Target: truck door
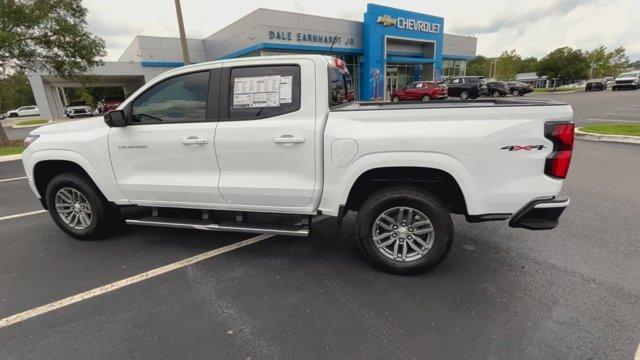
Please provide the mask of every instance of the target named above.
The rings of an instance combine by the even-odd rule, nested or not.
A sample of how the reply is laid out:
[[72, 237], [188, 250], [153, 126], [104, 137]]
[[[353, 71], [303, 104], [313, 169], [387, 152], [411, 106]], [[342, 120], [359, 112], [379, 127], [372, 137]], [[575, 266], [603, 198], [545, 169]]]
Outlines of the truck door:
[[219, 187], [221, 194], [231, 207], [237, 205], [263, 207], [280, 207], [301, 208], [309, 206], [314, 191], [316, 175], [315, 102], [315, 64], [309, 60], [297, 60], [283, 64], [281, 60], [266, 66], [264, 60], [252, 65], [225, 65], [221, 81], [220, 111], [221, 117], [215, 136], [216, 153], [221, 172]]
[[216, 100], [212, 106], [208, 99], [216, 99], [221, 69], [214, 69], [178, 75], [164, 80], [149, 88], [126, 106], [125, 112], [130, 121], [128, 126], [111, 129], [109, 136], [109, 151], [114, 172], [120, 189], [131, 201], [140, 205], [159, 205], [204, 206], [212, 204], [225, 204], [217, 188], [220, 173], [215, 156], [214, 137], [218, 117]]

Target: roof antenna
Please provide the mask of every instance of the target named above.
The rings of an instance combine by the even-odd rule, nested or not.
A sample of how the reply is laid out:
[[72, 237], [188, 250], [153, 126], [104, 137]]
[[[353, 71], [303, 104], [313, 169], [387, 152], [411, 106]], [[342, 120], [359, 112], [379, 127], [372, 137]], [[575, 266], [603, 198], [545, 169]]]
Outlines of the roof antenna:
[[334, 37], [330, 47], [328, 54], [328, 56], [332, 56], [332, 50], [336, 42], [337, 42], [338, 37], [337, 35], [335, 36]]

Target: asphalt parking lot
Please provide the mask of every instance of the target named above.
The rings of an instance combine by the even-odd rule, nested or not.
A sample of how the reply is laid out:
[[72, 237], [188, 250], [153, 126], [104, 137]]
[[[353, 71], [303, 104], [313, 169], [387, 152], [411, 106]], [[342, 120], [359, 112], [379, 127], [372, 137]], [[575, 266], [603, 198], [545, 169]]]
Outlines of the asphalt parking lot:
[[573, 93], [554, 93], [550, 94], [540, 93], [536, 93], [528, 94], [527, 97], [542, 98], [551, 99], [568, 103], [572, 105], [577, 126], [599, 123], [620, 122], [640, 122], [640, 95], [638, 90], [624, 90], [616, 91], [606, 90], [604, 91], [596, 91], [586, 92], [582, 91]]
[[[114, 237], [90, 243], [74, 240], [58, 229], [46, 213], [6, 218], [42, 209], [28, 187], [20, 161], [0, 163], [0, 359], [82, 358], [101, 359], [127, 358], [330, 359], [633, 359], [640, 344], [640, 147], [636, 145], [577, 141], [566, 189], [572, 202], [556, 230], [537, 232], [510, 228], [504, 223], [467, 224], [463, 217], [455, 217], [456, 241], [449, 257], [435, 271], [419, 276], [404, 277], [378, 272], [362, 261], [353, 239], [353, 213], [338, 234], [332, 218], [317, 222], [310, 238], [271, 237], [206, 259], [3, 327], [2, 319], [90, 290], [248, 239], [253, 235], [129, 227], [122, 228]], [[578, 125], [595, 119], [640, 121], [640, 91], [543, 95], [573, 104]], [[638, 107], [637, 116], [614, 117], [618, 113], [633, 114]]]

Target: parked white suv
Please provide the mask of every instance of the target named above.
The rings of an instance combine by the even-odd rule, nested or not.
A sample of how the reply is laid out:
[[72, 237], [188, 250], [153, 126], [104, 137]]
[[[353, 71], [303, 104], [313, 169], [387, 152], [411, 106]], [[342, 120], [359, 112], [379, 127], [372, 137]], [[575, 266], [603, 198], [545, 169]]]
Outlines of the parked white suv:
[[64, 112], [66, 116], [72, 119], [79, 116], [92, 116], [93, 114], [91, 107], [87, 106], [84, 101], [72, 101], [69, 106], [65, 108]]
[[40, 114], [39, 109], [35, 106], [24, 106], [17, 109], [7, 111], [7, 117], [17, 117], [32, 116], [36, 116]]
[[[320, 213], [338, 218], [337, 224], [348, 210], [357, 211], [357, 237], [366, 258], [383, 269], [399, 273], [422, 271], [435, 267], [451, 249], [453, 238], [452, 213], [465, 215], [468, 221], [508, 221], [510, 226], [531, 229], [553, 229], [570, 200], [560, 191], [572, 157], [573, 137], [572, 108], [567, 104], [542, 100], [500, 99], [438, 103], [354, 103], [349, 78], [343, 61], [319, 55], [286, 56], [246, 58], [196, 64], [172, 70], [150, 81], [104, 118], [41, 127], [31, 132], [22, 158], [31, 187], [60, 229], [79, 239], [93, 238], [109, 229], [112, 220], [121, 218], [120, 208], [136, 206], [147, 211], [147, 216], [125, 219], [128, 224], [220, 231], [235, 231], [305, 236], [311, 231], [311, 217]], [[265, 224], [257, 219], [266, 212], [283, 221]]]
[[612, 86], [612, 90], [618, 90], [623, 88], [636, 89], [640, 88], [640, 71], [631, 71], [620, 74], [615, 80], [615, 84]]

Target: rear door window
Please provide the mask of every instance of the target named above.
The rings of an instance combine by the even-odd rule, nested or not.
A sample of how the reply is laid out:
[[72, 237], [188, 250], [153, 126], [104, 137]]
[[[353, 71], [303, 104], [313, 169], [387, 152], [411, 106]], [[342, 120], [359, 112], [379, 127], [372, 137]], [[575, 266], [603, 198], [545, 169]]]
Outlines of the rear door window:
[[273, 117], [297, 111], [301, 108], [301, 90], [300, 67], [296, 65], [271, 65], [265, 66], [238, 67], [231, 69], [229, 85], [229, 102], [228, 106], [229, 120], [252, 120]]

